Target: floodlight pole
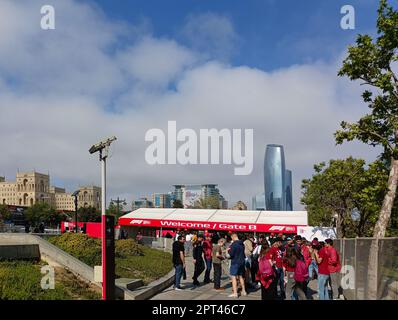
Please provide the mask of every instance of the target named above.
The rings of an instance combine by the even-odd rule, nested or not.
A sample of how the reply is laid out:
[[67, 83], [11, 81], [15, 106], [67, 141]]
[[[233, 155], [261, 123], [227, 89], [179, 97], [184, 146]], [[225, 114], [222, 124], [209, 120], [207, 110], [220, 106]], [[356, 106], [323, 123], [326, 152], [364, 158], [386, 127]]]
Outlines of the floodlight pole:
[[[113, 299], [114, 293], [114, 288], [110, 286], [114, 286], [114, 240], [113, 229], [108, 229], [109, 233], [107, 233], [106, 225], [107, 226], [106, 219], [107, 221], [106, 212], [106, 160], [108, 156], [109, 147], [112, 142], [116, 140], [116, 137], [111, 137], [104, 141], [92, 146], [89, 151], [91, 154], [99, 152], [99, 159], [101, 163], [101, 227], [102, 249], [102, 299], [104, 300]], [[109, 269], [110, 275], [108, 279], [107, 275], [107, 262], [108, 258], [111, 259]], [[109, 257], [107, 257], [107, 242], [109, 245], [109, 253]], [[107, 239], [107, 234], [113, 238], [111, 240]]]
[[106, 275], [106, 224], [105, 220], [106, 210], [106, 159], [108, 155], [108, 146], [104, 147], [106, 148], [100, 150], [99, 152], [101, 164], [101, 190], [102, 188], [101, 197], [101, 227], [102, 249], [102, 299], [104, 300], [108, 299], [106, 295], [107, 291], [106, 284], [107, 286]]

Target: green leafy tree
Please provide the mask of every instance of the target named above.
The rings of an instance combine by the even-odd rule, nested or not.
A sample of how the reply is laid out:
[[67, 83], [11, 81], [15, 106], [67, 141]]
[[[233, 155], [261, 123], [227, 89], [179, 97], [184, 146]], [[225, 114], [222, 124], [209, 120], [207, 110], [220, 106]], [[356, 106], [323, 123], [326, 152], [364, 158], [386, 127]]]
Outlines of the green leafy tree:
[[181, 200], [177, 199], [173, 201], [173, 208], [184, 208], [184, 207]]
[[28, 208], [25, 212], [25, 218], [28, 223], [33, 227], [38, 227], [41, 223], [48, 224], [50, 220], [51, 221], [55, 214], [56, 213], [54, 209], [50, 207], [51, 206], [47, 203], [43, 202], [38, 202]]
[[388, 4], [387, 0], [381, 0], [378, 11], [377, 28], [378, 37], [374, 39], [368, 35], [358, 35], [356, 45], [348, 47], [348, 56], [344, 61], [343, 66], [339, 72], [339, 76], [347, 76], [351, 80], [358, 80], [369, 88], [362, 93], [363, 101], [369, 105], [369, 113], [365, 115], [355, 123], [341, 122], [342, 130], [337, 131], [335, 135], [336, 141], [339, 145], [345, 141], [359, 140], [372, 146], [381, 146], [383, 150], [381, 158], [388, 163], [389, 173], [387, 187], [382, 203], [379, 216], [375, 226], [373, 237], [378, 238], [385, 236], [395, 201], [398, 177], [398, 78], [394, 71], [393, 65], [398, 61], [398, 11]]
[[11, 213], [7, 205], [3, 204], [0, 204], [0, 222], [4, 222], [5, 220], [9, 220], [11, 216]]
[[220, 209], [220, 202], [218, 197], [216, 196], [209, 196], [211, 197], [201, 198], [195, 202], [193, 207], [199, 209]]
[[83, 207], [79, 208], [77, 212], [78, 214], [78, 218], [79, 222], [100, 222], [101, 220], [101, 214], [96, 208], [89, 206], [91, 207]]
[[106, 212], [107, 215], [113, 215], [115, 218], [115, 224], [117, 224], [120, 217], [126, 213], [123, 210], [123, 205], [126, 205], [126, 203], [121, 203], [118, 207], [117, 203], [111, 202], [110, 203]]
[[[331, 160], [328, 165], [321, 163], [314, 166], [315, 172], [311, 179], [305, 179], [302, 184], [303, 194], [301, 201], [306, 207], [309, 215], [309, 224], [319, 226], [331, 226], [336, 225], [337, 233], [338, 237], [370, 236], [373, 232], [386, 188], [386, 179], [388, 176], [388, 170], [383, 162], [377, 161], [367, 166], [364, 160], [350, 157], [344, 160]], [[352, 214], [355, 208], [359, 215], [357, 219], [353, 220]]]

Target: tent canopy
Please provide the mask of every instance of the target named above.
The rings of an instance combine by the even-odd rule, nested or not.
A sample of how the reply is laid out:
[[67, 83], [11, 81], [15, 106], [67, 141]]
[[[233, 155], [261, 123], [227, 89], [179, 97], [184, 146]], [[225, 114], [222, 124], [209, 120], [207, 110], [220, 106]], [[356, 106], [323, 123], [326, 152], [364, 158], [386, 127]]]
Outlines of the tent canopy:
[[140, 208], [125, 215], [119, 218], [119, 223], [121, 226], [142, 227], [173, 229], [193, 229], [211, 231], [211, 230], [224, 231], [253, 232], [268, 232], [297, 233], [297, 227], [308, 225], [307, 211], [258, 211], [236, 210], [196, 209], [178, 209]]

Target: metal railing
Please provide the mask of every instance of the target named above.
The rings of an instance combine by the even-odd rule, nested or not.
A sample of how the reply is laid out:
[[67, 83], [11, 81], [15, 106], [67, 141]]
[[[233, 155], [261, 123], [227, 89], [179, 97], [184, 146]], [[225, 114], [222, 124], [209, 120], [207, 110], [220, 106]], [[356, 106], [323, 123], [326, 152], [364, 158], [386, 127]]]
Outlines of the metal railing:
[[340, 276], [341, 283], [344, 295], [348, 300], [371, 300], [375, 299], [382, 300], [398, 300], [398, 238], [383, 238], [379, 239], [371, 238], [357, 238], [353, 239], [340, 239], [334, 240], [334, 246], [340, 255], [342, 270]]

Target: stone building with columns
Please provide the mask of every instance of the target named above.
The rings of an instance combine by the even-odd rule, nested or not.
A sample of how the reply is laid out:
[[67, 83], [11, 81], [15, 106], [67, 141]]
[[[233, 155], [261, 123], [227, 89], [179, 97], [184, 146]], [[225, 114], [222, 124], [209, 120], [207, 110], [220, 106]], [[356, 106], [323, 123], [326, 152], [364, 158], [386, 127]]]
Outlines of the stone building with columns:
[[[50, 186], [50, 178], [49, 174], [41, 174], [43, 173], [33, 172], [18, 172], [16, 176], [16, 181], [6, 181], [5, 177], [0, 177], [0, 203], [8, 205], [23, 206], [29, 207], [39, 202], [46, 202], [57, 210], [64, 211], [75, 211], [74, 198], [71, 193], [67, 193], [65, 189], [52, 186]], [[79, 187], [78, 203], [78, 207], [87, 207], [92, 206], [99, 210], [101, 209], [101, 188], [94, 186]]]

